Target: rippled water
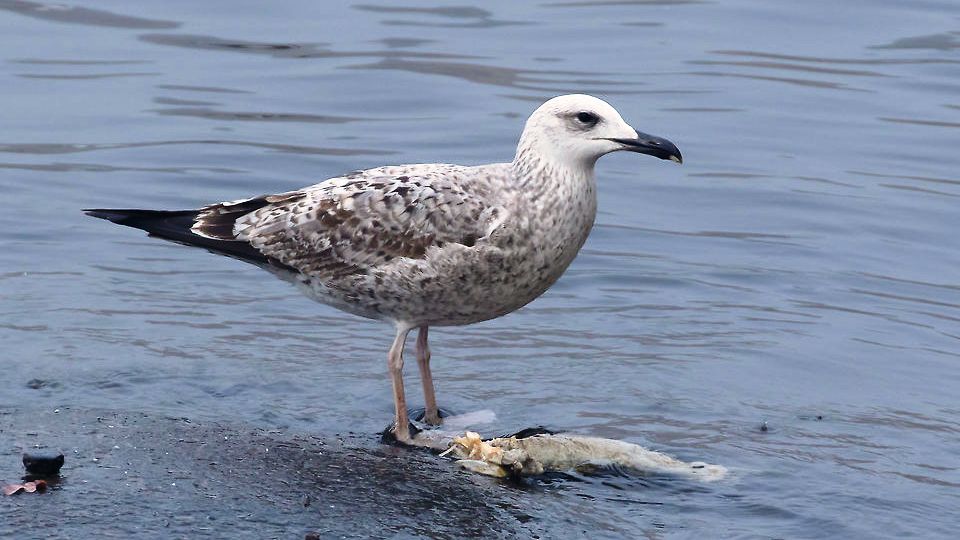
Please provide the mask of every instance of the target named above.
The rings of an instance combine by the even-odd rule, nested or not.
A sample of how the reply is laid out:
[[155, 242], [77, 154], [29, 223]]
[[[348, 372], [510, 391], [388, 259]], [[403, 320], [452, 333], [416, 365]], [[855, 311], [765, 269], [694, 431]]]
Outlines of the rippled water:
[[[676, 141], [687, 161], [682, 168], [637, 155], [613, 155], [599, 162], [600, 214], [593, 235], [565, 277], [542, 298], [516, 314], [484, 324], [431, 332], [440, 404], [459, 412], [492, 407], [500, 418], [492, 432], [537, 425], [625, 439], [679, 456], [725, 464], [734, 478], [705, 488], [682, 482], [564, 482], [523, 495], [555, 509], [534, 519], [569, 521], [600, 535], [662, 537], [950, 537], [955, 530], [960, 482], [960, 251], [957, 243], [960, 191], [960, 5], [946, 1], [781, 2], [664, 0], [488, 2], [474, 6], [376, 4], [92, 1], [79, 5], [0, 0], [0, 96], [4, 102], [0, 147], [0, 183], [6, 202], [0, 221], [0, 338], [4, 346], [0, 404], [151, 411], [320, 434], [379, 431], [391, 417], [392, 403], [384, 365], [390, 329], [308, 301], [287, 285], [252, 266], [157, 240], [81, 215], [84, 206], [191, 208], [205, 203], [294, 188], [349, 170], [391, 163], [443, 161], [469, 164], [510, 160], [523, 119], [542, 100], [564, 92], [588, 92], [607, 98], [633, 125]], [[411, 369], [407, 391], [420, 395]]]

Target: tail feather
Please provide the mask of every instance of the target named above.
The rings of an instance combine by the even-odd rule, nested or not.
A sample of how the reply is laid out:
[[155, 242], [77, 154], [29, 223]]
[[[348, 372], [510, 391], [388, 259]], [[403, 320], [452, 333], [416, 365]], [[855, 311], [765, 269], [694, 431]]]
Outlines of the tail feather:
[[197, 217], [204, 210], [187, 210], [173, 211], [130, 209], [85, 209], [84, 212], [88, 215], [115, 223], [143, 230], [151, 235], [187, 245], [205, 248], [216, 253], [228, 255], [260, 265], [286, 266], [266, 256], [246, 242], [231, 239], [213, 238], [196, 234], [193, 230]]

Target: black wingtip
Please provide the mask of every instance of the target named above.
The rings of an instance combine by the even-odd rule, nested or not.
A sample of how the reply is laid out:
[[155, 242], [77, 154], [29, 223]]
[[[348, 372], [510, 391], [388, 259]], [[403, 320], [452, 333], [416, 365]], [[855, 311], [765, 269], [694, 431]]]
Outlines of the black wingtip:
[[[143, 230], [151, 235], [187, 245], [204, 248], [215, 252], [247, 261], [259, 265], [267, 265], [295, 271], [290, 267], [266, 256], [247, 242], [230, 239], [222, 239], [196, 234], [193, 230], [199, 210], [175, 210], [171, 211], [135, 209], [83, 209], [84, 213], [92, 217], [103, 219], [119, 225], [127, 226]], [[232, 221], [228, 224], [232, 229]]]
[[125, 214], [115, 210], [103, 209], [83, 209], [82, 212], [91, 217], [108, 220], [112, 222], [116, 222], [128, 216]]
[[169, 229], [174, 225], [174, 230], [184, 228], [188, 229], [192, 224], [192, 219], [200, 211], [196, 210], [176, 210], [172, 211], [162, 210], [127, 209], [104, 209], [82, 209], [84, 213], [92, 217], [108, 220], [114, 223], [142, 229], [152, 233], [159, 233], [155, 228]]

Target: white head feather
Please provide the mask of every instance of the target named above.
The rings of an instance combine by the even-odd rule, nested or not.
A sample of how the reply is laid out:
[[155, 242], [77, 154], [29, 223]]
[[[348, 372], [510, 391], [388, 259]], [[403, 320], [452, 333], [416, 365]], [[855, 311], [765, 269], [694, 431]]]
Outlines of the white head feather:
[[[679, 150], [666, 140], [640, 133], [624, 121], [620, 114], [608, 103], [598, 98], [582, 94], [571, 94], [556, 97], [547, 101], [534, 111], [528, 119], [520, 139], [515, 162], [524, 159], [534, 159], [560, 166], [591, 169], [598, 158], [608, 153], [620, 150], [628, 150], [651, 154], [664, 159], [680, 160]], [[625, 141], [651, 143], [654, 148], [629, 144]], [[661, 148], [656, 147], [661, 144], [667, 145]]]

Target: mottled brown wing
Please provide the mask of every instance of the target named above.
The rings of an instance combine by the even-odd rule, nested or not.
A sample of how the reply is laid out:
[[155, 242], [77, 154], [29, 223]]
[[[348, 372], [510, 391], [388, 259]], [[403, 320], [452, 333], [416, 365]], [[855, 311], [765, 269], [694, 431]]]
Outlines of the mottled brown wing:
[[481, 217], [485, 209], [484, 198], [468, 192], [457, 180], [457, 175], [440, 171], [418, 175], [380, 176], [363, 175], [333, 179], [300, 191], [271, 196], [274, 200], [236, 219], [233, 230], [236, 239], [246, 241], [265, 255], [306, 274], [322, 277], [332, 277], [365, 272], [400, 258], [424, 259], [432, 247], [442, 248], [451, 243], [473, 246], [485, 232]]

